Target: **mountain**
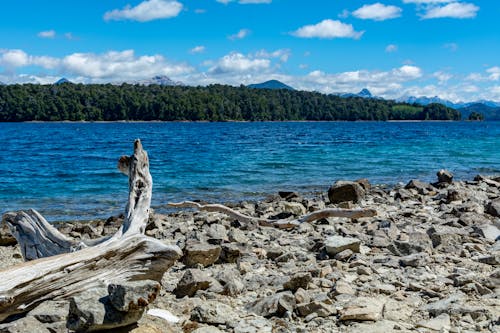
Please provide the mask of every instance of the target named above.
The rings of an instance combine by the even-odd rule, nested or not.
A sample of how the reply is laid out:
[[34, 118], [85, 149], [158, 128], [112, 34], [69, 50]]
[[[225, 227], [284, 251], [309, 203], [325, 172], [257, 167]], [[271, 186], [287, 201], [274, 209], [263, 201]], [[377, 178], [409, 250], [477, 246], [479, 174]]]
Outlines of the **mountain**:
[[377, 98], [379, 97], [374, 97], [371, 93], [367, 88], [363, 88], [360, 92], [356, 94], [354, 93], [342, 93], [338, 94], [338, 96], [346, 98], [351, 97], [371, 98]]
[[251, 84], [247, 86], [248, 88], [263, 89], [280, 89], [295, 90], [295, 89], [277, 80], [271, 80], [256, 84]]
[[133, 82], [133, 84], [146, 85], [146, 86], [150, 85], [171, 86], [175, 86], [184, 85], [184, 83], [179, 81], [175, 81], [171, 80], [168, 76], [162, 75], [159, 75], [155, 76], [150, 79], [141, 80]]
[[457, 109], [461, 114], [463, 119], [467, 119], [469, 115], [473, 112], [479, 113], [483, 115], [485, 120], [500, 120], [500, 107], [494, 107], [481, 103], [474, 103], [467, 106]]
[[412, 96], [403, 96], [395, 100], [398, 102], [405, 102], [410, 104], [417, 103], [415, 104], [427, 105], [433, 103], [438, 103], [450, 107], [457, 109], [464, 108], [476, 104], [482, 104], [486, 106], [493, 107], [500, 107], [500, 102], [491, 101], [487, 100], [482, 100], [471, 102], [459, 102], [455, 103], [451, 101], [439, 98], [438, 96], [430, 97], [422, 96], [418, 97]]
[[58, 85], [65, 83], [72, 83], [69, 80], [63, 77], [63, 78], [60, 79], [53, 84]]

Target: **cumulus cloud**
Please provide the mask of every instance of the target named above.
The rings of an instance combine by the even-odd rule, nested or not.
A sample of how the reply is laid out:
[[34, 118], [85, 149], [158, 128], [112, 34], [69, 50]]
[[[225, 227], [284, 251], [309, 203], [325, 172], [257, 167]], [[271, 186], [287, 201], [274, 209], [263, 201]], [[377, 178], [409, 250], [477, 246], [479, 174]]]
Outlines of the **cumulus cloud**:
[[270, 68], [271, 62], [269, 59], [261, 58], [257, 58], [249, 57], [237, 52], [233, 52], [229, 54], [224, 56], [220, 59], [210, 68], [208, 72], [212, 74], [223, 74], [227, 73], [240, 72], [248, 72], [265, 70]]
[[338, 38], [348, 38], [359, 39], [363, 35], [364, 31], [359, 32], [354, 30], [353, 25], [343, 23], [337, 20], [326, 19], [314, 25], [307, 25], [300, 28], [293, 32], [292, 31], [292, 35], [303, 38], [323, 38], [327, 39]]
[[205, 46], [199, 45], [201, 46], [196, 46], [190, 50], [190, 53], [194, 54], [203, 53], [205, 50], [206, 49]]
[[489, 74], [488, 79], [492, 81], [498, 81], [500, 78], [500, 67], [496, 66], [494, 67], [492, 67], [486, 70], [487, 73]]
[[282, 62], [287, 62], [291, 54], [291, 53], [290, 49], [277, 49], [279, 50], [272, 51], [270, 52], [266, 50], [262, 50], [258, 51], [254, 54], [255, 57], [260, 58], [277, 58]]
[[0, 52], [0, 66], [13, 73], [18, 68], [30, 66], [37, 66], [50, 71], [49, 75], [59, 74], [70, 77], [79, 77], [82, 82], [108, 82], [133, 79], [138, 79], [151, 77], [155, 75], [162, 75], [175, 76], [189, 73], [195, 70], [191, 66], [181, 63], [173, 63], [168, 61], [161, 55], [145, 55], [137, 56], [133, 50], [117, 51], [110, 51], [102, 54], [86, 53], [75, 53], [59, 58], [47, 56], [39, 56], [29, 55], [22, 50], [4, 50]]
[[447, 43], [443, 45], [443, 47], [453, 52], [457, 51], [458, 49], [458, 44], [454, 43]]
[[233, 40], [242, 39], [250, 35], [251, 31], [252, 30], [246, 29], [240, 29], [237, 33], [232, 35], [228, 36], [228, 39]]
[[[269, 4], [273, 1], [271, 0], [239, 0], [238, 3], [241, 4]], [[215, 0], [220, 3], [227, 4], [231, 2], [233, 2], [236, 0]]]
[[433, 77], [434, 77], [438, 80], [440, 84], [446, 84], [452, 77], [453, 79], [453, 75], [450, 74], [442, 71], [438, 71], [433, 73]]
[[42, 31], [37, 34], [38, 37], [43, 38], [48, 38], [50, 39], [55, 38], [56, 34], [55, 30], [49, 30], [45, 31]]
[[385, 51], [385, 52], [390, 53], [396, 52], [398, 50], [398, 46], [394, 44], [390, 44], [386, 46]]
[[448, 3], [456, 1], [457, 0], [403, 0], [403, 3], [410, 4], [410, 3], [417, 4], [435, 4], [444, 3]]
[[480, 8], [474, 4], [470, 3], [453, 2], [442, 6], [430, 6], [427, 10], [421, 17], [424, 19], [447, 18], [459, 18], [457, 19], [473, 18], [476, 16], [477, 12]]
[[379, 2], [372, 4], [368, 5], [364, 5], [360, 8], [354, 11], [352, 15], [360, 19], [369, 19], [377, 21], [382, 21], [395, 18], [400, 17], [402, 12], [402, 9], [396, 6], [390, 5], [385, 5]]
[[136, 6], [132, 7], [128, 5], [122, 9], [116, 9], [105, 13], [104, 18], [106, 21], [111, 20], [130, 20], [142, 22], [175, 17], [179, 14], [183, 7], [183, 6], [180, 2], [173, 0], [145, 0]]

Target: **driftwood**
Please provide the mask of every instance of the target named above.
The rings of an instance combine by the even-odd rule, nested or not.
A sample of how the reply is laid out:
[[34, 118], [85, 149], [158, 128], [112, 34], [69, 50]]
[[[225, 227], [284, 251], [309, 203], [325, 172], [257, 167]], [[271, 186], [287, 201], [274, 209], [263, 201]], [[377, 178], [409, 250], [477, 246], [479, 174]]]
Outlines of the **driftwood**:
[[160, 241], [144, 235], [149, 213], [152, 190], [152, 180], [149, 170], [149, 162], [147, 154], [143, 149], [140, 141], [136, 140], [134, 146], [134, 155], [120, 158], [118, 168], [129, 176], [129, 195], [124, 222], [118, 231], [113, 235], [96, 240], [78, 241], [65, 236], [52, 226], [35, 210], [6, 214], [5, 219], [19, 243], [26, 262], [0, 272], [0, 322], [11, 315], [28, 311], [43, 301], [66, 299], [85, 290], [109, 282], [118, 283], [136, 280], [151, 280], [160, 281], [163, 274], [182, 254], [178, 247], [167, 245]]
[[243, 224], [250, 224], [255, 223], [262, 226], [281, 228], [293, 228], [305, 222], [310, 223], [323, 218], [332, 217], [359, 218], [376, 216], [377, 212], [373, 209], [351, 209], [329, 208], [313, 212], [296, 219], [282, 219], [274, 220], [255, 217], [245, 215], [226, 206], [218, 204], [207, 204], [203, 205], [199, 203], [190, 201], [185, 201], [178, 203], [169, 203], [168, 206], [179, 208], [195, 208], [201, 211], [223, 213]]

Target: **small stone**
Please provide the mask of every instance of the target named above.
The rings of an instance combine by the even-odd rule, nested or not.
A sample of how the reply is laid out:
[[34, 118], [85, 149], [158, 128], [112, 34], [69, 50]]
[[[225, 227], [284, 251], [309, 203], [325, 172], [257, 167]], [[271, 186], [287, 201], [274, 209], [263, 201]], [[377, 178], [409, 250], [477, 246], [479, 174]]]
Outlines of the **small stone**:
[[382, 318], [382, 311], [384, 306], [384, 302], [378, 298], [362, 297], [358, 297], [349, 303], [345, 308], [340, 311], [340, 321], [376, 321]]
[[192, 297], [198, 290], [204, 290], [209, 288], [211, 280], [204, 272], [198, 269], [188, 269], [184, 274], [181, 279], [178, 283], [174, 291], [175, 295], [180, 298], [186, 296]]
[[312, 279], [311, 273], [307, 272], [301, 272], [299, 273], [295, 273], [288, 281], [283, 284], [283, 288], [286, 290], [290, 290], [293, 292], [300, 288], [307, 289], [309, 283]]
[[248, 243], [248, 238], [243, 231], [237, 228], [232, 228], [229, 230], [228, 237], [229, 241], [241, 244], [245, 244]]
[[198, 322], [203, 323], [214, 325], [221, 324], [221, 325], [226, 324], [228, 320], [231, 320], [234, 315], [233, 311], [231, 307], [225, 304], [219, 302], [213, 301], [206, 301], [195, 307], [191, 312], [190, 320]]
[[242, 254], [242, 250], [235, 244], [230, 243], [228, 244], [222, 244], [221, 247], [221, 253], [220, 253], [218, 262], [227, 263], [236, 263], [241, 256]]
[[453, 180], [453, 175], [450, 171], [442, 169], [437, 172], [438, 182], [441, 183], [447, 183], [451, 184]]
[[223, 242], [228, 240], [228, 234], [226, 229], [224, 225], [218, 224], [211, 224], [207, 233], [208, 241], [210, 244], [214, 244], [219, 245]]
[[334, 259], [341, 261], [345, 261], [349, 259], [353, 256], [354, 252], [350, 249], [347, 249], [335, 254]]
[[355, 203], [359, 203], [365, 196], [365, 191], [359, 183], [347, 181], [339, 181], [329, 188], [328, 193], [329, 200], [333, 204], [344, 202], [351, 201]]
[[449, 330], [451, 326], [450, 316], [448, 314], [444, 313], [442, 314], [429, 320], [422, 320], [415, 326], [425, 328], [435, 331], [440, 332]]
[[214, 264], [218, 259], [221, 252], [221, 247], [216, 245], [204, 244], [193, 244], [186, 246], [184, 252], [183, 263], [189, 267], [194, 267], [199, 264], [205, 267]]
[[355, 291], [352, 287], [351, 284], [343, 280], [337, 280], [332, 291], [335, 296], [343, 294], [351, 295], [355, 295]]
[[310, 295], [304, 289], [300, 288], [294, 293], [295, 299], [297, 304], [304, 303], [309, 303], [310, 301]]
[[301, 216], [306, 214], [306, 209], [301, 203], [295, 202], [294, 202], [283, 201], [279, 204], [282, 211], [293, 214], [295, 216]]
[[354, 252], [359, 253], [360, 249], [361, 242], [359, 239], [340, 236], [336, 235], [330, 237], [326, 239], [325, 244], [325, 248], [328, 255], [334, 256], [339, 253], [347, 249], [349, 249]]
[[283, 316], [287, 312], [292, 312], [296, 305], [294, 295], [289, 291], [285, 291], [266, 297], [258, 299], [252, 303], [247, 306], [248, 310], [256, 314], [264, 317], [279, 316]]
[[500, 198], [497, 198], [489, 203], [486, 208], [486, 212], [491, 215], [495, 217], [500, 217]]
[[319, 301], [314, 300], [314, 301], [308, 303], [298, 304], [297, 309], [299, 313], [302, 317], [306, 317], [312, 313], [316, 313], [319, 317], [327, 317], [336, 313], [337, 312], [335, 308], [332, 304], [331, 299], [329, 303], [325, 302]]

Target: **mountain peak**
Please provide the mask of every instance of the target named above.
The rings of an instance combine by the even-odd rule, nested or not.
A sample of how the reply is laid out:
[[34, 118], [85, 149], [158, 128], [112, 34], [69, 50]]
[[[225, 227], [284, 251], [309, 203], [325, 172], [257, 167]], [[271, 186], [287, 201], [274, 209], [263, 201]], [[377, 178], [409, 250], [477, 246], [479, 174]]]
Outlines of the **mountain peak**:
[[61, 78], [53, 84], [58, 85], [65, 83], [70, 83], [72, 82], [67, 79], [63, 77]]
[[178, 81], [174, 81], [167, 76], [165, 75], [157, 75], [149, 79], [141, 80], [136, 82], [137, 84], [144, 85], [152, 85], [169, 86], [184, 85], [182, 82]]
[[295, 89], [277, 80], [269, 80], [264, 82], [255, 84], [251, 84], [247, 86], [248, 88], [263, 89], [280, 89], [295, 90]]
[[372, 95], [370, 91], [366, 88], [363, 88], [357, 95], [360, 97], [368, 98], [372, 97]]

